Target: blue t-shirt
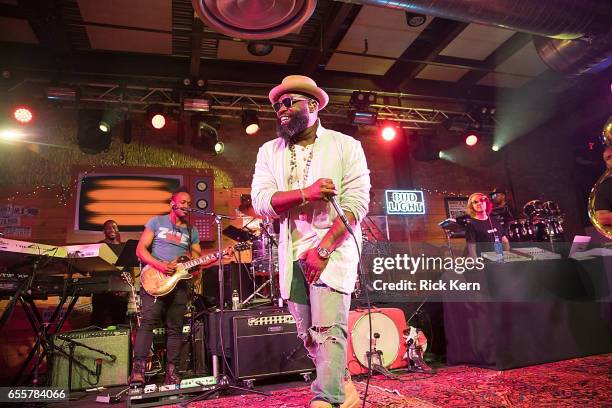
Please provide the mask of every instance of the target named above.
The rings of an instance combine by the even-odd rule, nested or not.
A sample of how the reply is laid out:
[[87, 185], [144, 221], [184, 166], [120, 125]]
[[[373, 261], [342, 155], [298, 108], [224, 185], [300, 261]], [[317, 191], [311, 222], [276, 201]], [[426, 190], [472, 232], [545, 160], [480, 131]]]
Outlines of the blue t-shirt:
[[[151, 218], [147, 223], [145, 227], [151, 230], [154, 234], [154, 238], [150, 250], [152, 256], [159, 260], [169, 262], [180, 256], [188, 254], [189, 244], [189, 231], [187, 227], [179, 227], [171, 223], [169, 215], [164, 215]], [[196, 244], [200, 242], [198, 230], [192, 225], [191, 244]]]

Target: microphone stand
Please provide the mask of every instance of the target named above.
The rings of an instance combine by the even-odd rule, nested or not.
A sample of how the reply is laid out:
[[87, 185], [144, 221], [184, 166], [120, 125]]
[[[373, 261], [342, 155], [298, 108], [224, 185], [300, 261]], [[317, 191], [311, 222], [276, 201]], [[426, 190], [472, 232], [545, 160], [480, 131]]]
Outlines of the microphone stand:
[[187, 407], [190, 403], [207, 399], [212, 395], [226, 393], [230, 390], [238, 390], [246, 392], [254, 393], [266, 396], [271, 396], [268, 393], [233, 385], [226, 373], [226, 368], [227, 362], [225, 356], [225, 347], [223, 339], [223, 335], [224, 294], [224, 278], [223, 263], [222, 259], [223, 251], [221, 243], [222, 232], [221, 223], [223, 219], [233, 219], [235, 218], [194, 208], [190, 208], [185, 211], [213, 217], [214, 217], [217, 228], [218, 252], [219, 307], [220, 316], [219, 323], [219, 328], [221, 344], [221, 348], [223, 356], [223, 363], [221, 369], [221, 373], [217, 378], [217, 384], [213, 387], [202, 394], [194, 397], [186, 401], [179, 404], [180, 407]]

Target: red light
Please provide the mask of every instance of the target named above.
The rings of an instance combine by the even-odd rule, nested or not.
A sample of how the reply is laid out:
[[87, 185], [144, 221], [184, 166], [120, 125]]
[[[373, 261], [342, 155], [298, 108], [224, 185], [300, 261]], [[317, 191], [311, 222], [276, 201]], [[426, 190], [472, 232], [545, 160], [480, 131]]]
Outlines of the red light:
[[165, 126], [166, 122], [164, 115], [160, 114], [155, 114], [151, 119], [151, 123], [154, 128], [157, 129], [161, 129]]
[[465, 141], [466, 145], [471, 146], [472, 146], [476, 145], [478, 141], [478, 137], [474, 134], [469, 134], [465, 139]]
[[25, 107], [19, 107], [14, 110], [14, 118], [19, 122], [23, 124], [26, 124], [32, 121], [33, 117], [32, 111], [29, 108]]
[[396, 128], [392, 126], [384, 126], [381, 133], [383, 140], [387, 141], [391, 141], [392, 140], [396, 137], [396, 132], [397, 134]]

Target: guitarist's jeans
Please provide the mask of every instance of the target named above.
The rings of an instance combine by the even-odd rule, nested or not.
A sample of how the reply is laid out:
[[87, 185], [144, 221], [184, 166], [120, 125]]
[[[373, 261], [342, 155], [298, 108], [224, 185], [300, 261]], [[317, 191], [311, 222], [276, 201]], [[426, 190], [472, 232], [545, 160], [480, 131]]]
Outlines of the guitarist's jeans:
[[167, 295], [156, 298], [146, 293], [142, 287], [140, 291], [142, 317], [141, 324], [137, 332], [134, 350], [134, 360], [146, 361], [153, 341], [153, 329], [164, 327], [163, 318], [165, 316], [167, 332], [167, 362], [178, 365], [182, 338], [183, 322], [189, 295], [188, 283], [182, 279], [177, 285], [173, 291]]

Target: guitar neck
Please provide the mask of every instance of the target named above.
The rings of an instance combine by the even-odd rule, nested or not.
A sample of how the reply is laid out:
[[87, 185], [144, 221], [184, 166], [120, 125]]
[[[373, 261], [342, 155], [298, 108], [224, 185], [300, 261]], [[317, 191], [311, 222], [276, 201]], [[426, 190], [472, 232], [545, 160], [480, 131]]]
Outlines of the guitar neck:
[[[208, 255], [197, 258], [183, 263], [182, 264], [186, 269], [190, 269], [194, 267], [198, 266], [204, 263], [215, 260], [218, 258], [217, 253], [213, 253]], [[224, 256], [225, 255], [227, 251], [223, 251]]]

